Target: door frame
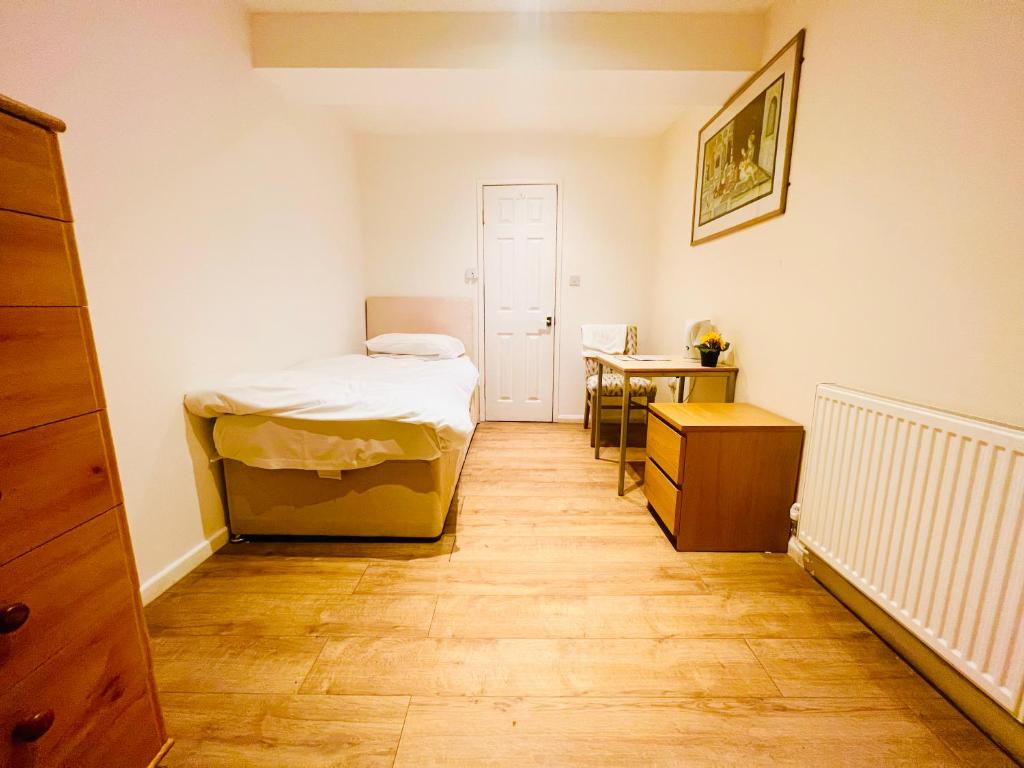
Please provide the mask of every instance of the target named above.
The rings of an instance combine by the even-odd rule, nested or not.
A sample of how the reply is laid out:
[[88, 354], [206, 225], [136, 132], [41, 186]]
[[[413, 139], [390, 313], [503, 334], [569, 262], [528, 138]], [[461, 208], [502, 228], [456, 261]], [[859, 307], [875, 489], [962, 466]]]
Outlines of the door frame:
[[552, 398], [552, 423], [558, 423], [560, 410], [559, 397], [559, 386], [562, 291], [562, 216], [564, 189], [561, 179], [531, 177], [526, 179], [517, 178], [495, 180], [487, 179], [478, 181], [476, 187], [477, 204], [476, 210], [477, 243], [476, 250], [477, 278], [476, 285], [476, 305], [475, 316], [481, 393], [480, 400], [480, 421], [487, 421], [486, 400], [482, 393], [485, 384], [486, 367], [485, 306], [484, 287], [486, 278], [484, 264], [484, 187], [495, 186], [517, 186], [554, 185], [556, 190], [555, 283], [554, 332]]

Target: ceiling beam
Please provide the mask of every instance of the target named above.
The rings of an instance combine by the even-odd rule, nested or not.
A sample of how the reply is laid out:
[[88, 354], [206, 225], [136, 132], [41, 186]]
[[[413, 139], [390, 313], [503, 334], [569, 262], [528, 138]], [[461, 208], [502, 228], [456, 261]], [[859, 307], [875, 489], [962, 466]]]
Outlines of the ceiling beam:
[[749, 71], [758, 69], [765, 37], [765, 14], [580, 13], [417, 13], [257, 13], [250, 16], [253, 67], [342, 68], [636, 70], [659, 71]]

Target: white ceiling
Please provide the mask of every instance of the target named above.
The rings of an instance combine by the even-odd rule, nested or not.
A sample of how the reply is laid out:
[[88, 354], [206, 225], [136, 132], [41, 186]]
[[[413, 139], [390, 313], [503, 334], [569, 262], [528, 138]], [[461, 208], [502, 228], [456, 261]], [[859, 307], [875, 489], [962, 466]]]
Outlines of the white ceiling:
[[692, 13], [755, 13], [767, 10], [774, 0], [245, 0], [248, 9], [253, 12], [452, 12], [611, 12], [634, 13], [657, 12]]
[[663, 133], [686, 108], [708, 107], [708, 117], [744, 80], [749, 73], [705, 71], [539, 71], [490, 70], [266, 68], [254, 70], [293, 99], [307, 103], [335, 107], [344, 112], [353, 130], [372, 133], [567, 133], [612, 136], [651, 136]]

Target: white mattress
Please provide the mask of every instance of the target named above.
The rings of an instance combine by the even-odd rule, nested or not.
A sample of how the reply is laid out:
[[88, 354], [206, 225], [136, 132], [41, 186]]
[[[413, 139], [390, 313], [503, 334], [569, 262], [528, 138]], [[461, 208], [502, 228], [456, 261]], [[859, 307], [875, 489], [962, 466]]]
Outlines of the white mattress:
[[348, 355], [341, 357], [315, 360], [284, 370], [234, 376], [219, 386], [187, 393], [185, 403], [192, 414], [217, 419], [214, 429], [215, 444], [220, 455], [263, 469], [300, 469], [331, 471], [368, 467], [390, 460], [434, 460], [445, 450], [462, 447], [470, 438], [474, 427], [469, 405], [478, 380], [477, 368], [466, 358], [433, 361]]

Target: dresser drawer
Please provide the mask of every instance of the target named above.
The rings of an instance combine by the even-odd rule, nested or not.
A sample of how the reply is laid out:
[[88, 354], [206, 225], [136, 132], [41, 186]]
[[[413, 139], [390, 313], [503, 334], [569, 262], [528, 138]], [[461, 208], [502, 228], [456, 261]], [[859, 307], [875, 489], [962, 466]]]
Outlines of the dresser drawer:
[[0, 276], [0, 306], [72, 306], [85, 304], [71, 224], [14, 212], [0, 210]]
[[[115, 631], [121, 614], [132, 607], [134, 590], [118, 522], [121, 509], [117, 507], [0, 567], [0, 611], [6, 611], [7, 632], [0, 634], [0, 691], [5, 690], [71, 644], [87, 642]], [[28, 606], [27, 618], [17, 629], [18, 619], [25, 614], [23, 606]]]
[[5, 114], [0, 114], [0, 208], [70, 221], [70, 217], [56, 136], [48, 130]]
[[93, 365], [91, 338], [86, 310], [78, 308], [0, 308], [0, 434], [38, 425], [96, 410], [102, 407], [102, 400]]
[[679, 496], [679, 491], [657, 465], [648, 458], [646, 462], [643, 491], [649, 503], [670, 533], [676, 536], [676, 513]]
[[[156, 703], [150, 687], [147, 663], [131, 608], [122, 605], [108, 613], [109, 631], [88, 640], [77, 641], [15, 686], [0, 693], [0, 766], [72, 766], [80, 768], [146, 768], [162, 748], [163, 735]], [[52, 716], [52, 724], [31, 743], [26, 743], [18, 734], [34, 717], [44, 721]]]
[[677, 485], [681, 484], [685, 441], [685, 437], [664, 422], [654, 414], [648, 416], [646, 454], [655, 461], [673, 481]]
[[0, 565], [120, 503], [110, 439], [102, 413], [96, 412], [0, 437], [0, 538]]

